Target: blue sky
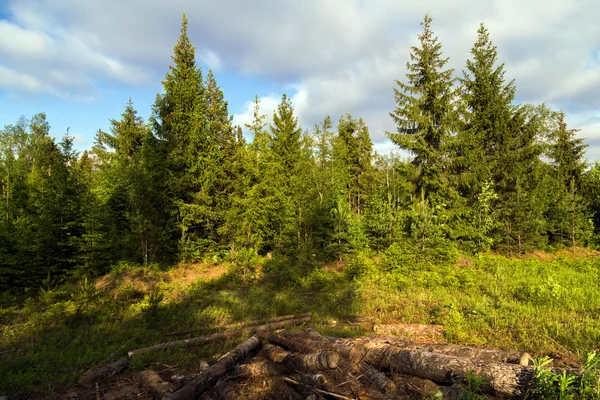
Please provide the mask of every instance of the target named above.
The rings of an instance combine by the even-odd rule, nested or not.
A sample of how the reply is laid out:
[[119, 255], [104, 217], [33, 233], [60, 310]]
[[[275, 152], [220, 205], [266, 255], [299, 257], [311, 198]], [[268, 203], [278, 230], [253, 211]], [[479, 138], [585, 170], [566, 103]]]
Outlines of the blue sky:
[[188, 14], [190, 36], [197, 49], [197, 60], [204, 70], [213, 69], [238, 124], [248, 122], [251, 116], [251, 102], [257, 93], [261, 99], [264, 113], [270, 115], [284, 92], [290, 95], [302, 125], [308, 129], [330, 114], [335, 121], [346, 112], [365, 118], [378, 151], [385, 152], [395, 148], [385, 139], [384, 130], [394, 130], [388, 114], [394, 107], [392, 90], [395, 79], [403, 80], [410, 47], [415, 44], [420, 22], [426, 11], [434, 17], [433, 28], [443, 45], [444, 56], [450, 56], [450, 66], [459, 72], [463, 69], [480, 22], [485, 22], [498, 49], [500, 61], [506, 63], [506, 78], [516, 80], [518, 101], [538, 104], [544, 101], [556, 109], [564, 109], [570, 127], [582, 129], [580, 134], [590, 146], [588, 153], [590, 162], [600, 158], [600, 23], [600, 2], [592, 0], [428, 0], [419, 2], [398, 0], [255, 0], [179, 0], [175, 1], [119, 0], [0, 0], [0, 126], [15, 123], [21, 115], [29, 117], [39, 112], [46, 112], [54, 136], [61, 137], [69, 126], [79, 149], [90, 147], [97, 129], [108, 129], [110, 119], [119, 117], [130, 96], [142, 117], [147, 118], [168, 66], [183, 12]]

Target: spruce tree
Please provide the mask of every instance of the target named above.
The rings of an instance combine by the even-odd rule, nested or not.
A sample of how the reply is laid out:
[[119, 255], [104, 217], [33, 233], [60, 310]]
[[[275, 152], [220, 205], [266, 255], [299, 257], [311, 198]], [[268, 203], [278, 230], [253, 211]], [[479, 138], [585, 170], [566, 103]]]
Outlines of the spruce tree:
[[466, 108], [463, 118], [465, 126], [458, 134], [456, 152], [454, 159], [454, 172], [458, 174], [461, 193], [466, 198], [469, 205], [473, 205], [482, 191], [482, 187], [491, 181], [498, 170], [502, 170], [502, 157], [505, 151], [510, 151], [509, 138], [509, 127], [514, 108], [512, 104], [515, 94], [514, 81], [505, 84], [504, 77], [504, 64], [497, 65], [497, 49], [490, 40], [489, 33], [485, 25], [481, 24], [478, 30], [478, 38], [471, 50], [473, 58], [467, 61], [467, 68], [461, 80], [462, 98]]
[[588, 236], [589, 225], [585, 217], [586, 211], [580, 195], [583, 175], [586, 167], [584, 157], [586, 146], [583, 142], [583, 138], [576, 138], [577, 129], [568, 129], [563, 111], [557, 114], [557, 127], [552, 133], [553, 141], [549, 154], [552, 160], [554, 176], [555, 188], [552, 205], [549, 214], [551, 240], [556, 243], [564, 244], [568, 243], [575, 247], [579, 238]]
[[425, 197], [434, 205], [446, 202], [448, 187], [445, 175], [446, 165], [455, 121], [453, 101], [454, 97], [453, 83], [454, 85], [453, 69], [444, 69], [449, 58], [442, 58], [442, 46], [431, 29], [432, 18], [427, 14], [422, 23], [423, 31], [419, 36], [419, 46], [413, 46], [407, 66], [407, 82], [396, 81], [398, 87], [394, 91], [397, 108], [390, 114], [397, 126], [397, 133], [387, 133], [388, 137], [398, 146], [414, 155], [413, 163], [419, 168], [419, 175], [417, 179], [417, 193], [423, 192]]
[[296, 163], [300, 153], [302, 132], [298, 122], [298, 118], [294, 116], [294, 110], [289, 97], [284, 93], [281, 101], [278, 106], [273, 115], [273, 121], [270, 127], [272, 151], [276, 161], [282, 166], [283, 172], [288, 178], [295, 173]]
[[209, 133], [209, 123], [207, 116], [207, 105], [206, 90], [200, 68], [196, 65], [194, 48], [187, 33], [187, 17], [183, 14], [181, 32], [174, 49], [173, 63], [163, 82], [164, 93], [157, 96], [154, 106], [152, 119], [155, 133], [162, 140], [168, 171], [167, 187], [173, 208], [175, 223], [179, 231], [179, 241], [182, 258], [188, 259], [197, 257], [211, 245], [215, 207], [214, 200], [214, 187], [216, 183], [215, 164], [217, 145]]

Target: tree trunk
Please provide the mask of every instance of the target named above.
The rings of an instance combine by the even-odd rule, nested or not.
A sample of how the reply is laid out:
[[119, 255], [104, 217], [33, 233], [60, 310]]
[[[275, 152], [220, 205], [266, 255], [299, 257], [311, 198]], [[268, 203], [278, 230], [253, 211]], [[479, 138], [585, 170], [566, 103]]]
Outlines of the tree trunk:
[[524, 395], [526, 391], [534, 382], [533, 369], [525, 366], [476, 360], [419, 350], [406, 350], [393, 346], [377, 346], [369, 349], [366, 353], [364, 361], [379, 368], [397, 373], [412, 375], [431, 380], [438, 383], [451, 384], [457, 382], [465, 382], [468, 374], [471, 371], [484, 379], [486, 383], [485, 389], [500, 396], [513, 397]]
[[574, 253], [576, 248], [575, 231], [575, 187], [574, 182], [575, 181], [571, 180], [571, 197], [572, 225], [572, 243], [573, 251]]
[[145, 370], [137, 374], [137, 379], [141, 384], [145, 388], [153, 394], [156, 398], [160, 399], [164, 396], [171, 392], [171, 388], [170, 384], [162, 379], [155, 371], [149, 370]]
[[165, 400], [190, 400], [198, 398], [216, 382], [228, 371], [236, 364], [260, 347], [261, 341], [257, 336], [253, 336], [240, 344], [234, 349], [221, 358], [218, 362], [205, 370], [193, 380], [187, 383], [180, 389], [165, 397]]
[[100, 383], [126, 370], [129, 366], [129, 360], [126, 358], [122, 358], [110, 364], [88, 371], [81, 376], [78, 380], [79, 385], [86, 388], [93, 388], [96, 382]]
[[305, 334], [317, 341], [323, 346], [336, 351], [353, 365], [352, 370], [358, 371], [365, 375], [365, 376], [373, 387], [378, 391], [390, 397], [394, 397], [398, 392], [398, 388], [394, 382], [390, 380], [387, 376], [372, 366], [362, 361], [364, 355], [362, 351], [358, 348], [332, 342], [312, 329], [307, 329]]
[[338, 367], [340, 361], [340, 357], [338, 353], [331, 351], [324, 351], [308, 354], [293, 354], [274, 345], [265, 346], [265, 356], [272, 361], [284, 365], [288, 370], [296, 372], [316, 372], [329, 369], [334, 369]]
[[295, 319], [281, 321], [268, 324], [250, 327], [231, 331], [221, 332], [193, 338], [174, 341], [159, 344], [135, 350], [129, 351], [128, 354], [129, 358], [145, 352], [170, 348], [182, 345], [196, 345], [216, 340], [228, 338], [240, 335], [245, 330], [256, 331], [260, 331], [272, 329], [278, 329], [288, 325], [297, 325], [311, 320], [311, 314], [303, 317]]

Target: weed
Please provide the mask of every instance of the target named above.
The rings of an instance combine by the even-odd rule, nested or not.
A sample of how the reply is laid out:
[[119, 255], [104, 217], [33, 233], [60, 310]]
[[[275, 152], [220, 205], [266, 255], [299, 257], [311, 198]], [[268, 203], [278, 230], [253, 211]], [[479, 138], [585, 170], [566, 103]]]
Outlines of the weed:
[[459, 395], [459, 399], [464, 400], [482, 400], [486, 399], [485, 395], [482, 392], [482, 388], [485, 383], [484, 379], [480, 377], [473, 371], [469, 370], [466, 377], [466, 382], [463, 387]]
[[532, 398], [566, 400], [576, 399], [586, 400], [600, 399], [600, 370], [598, 367], [600, 360], [596, 352], [593, 351], [587, 354], [581, 374], [571, 374], [564, 370], [560, 373], [556, 373], [547, 367], [553, 360], [546, 356], [534, 360], [534, 366], [535, 386], [528, 393], [527, 398]]

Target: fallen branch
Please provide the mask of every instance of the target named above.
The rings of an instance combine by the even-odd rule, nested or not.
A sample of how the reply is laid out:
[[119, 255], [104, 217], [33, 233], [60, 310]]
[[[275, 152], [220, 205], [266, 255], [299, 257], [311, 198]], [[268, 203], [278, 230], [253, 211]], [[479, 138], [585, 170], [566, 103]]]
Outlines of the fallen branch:
[[288, 377], [283, 377], [283, 380], [290, 383], [294, 385], [303, 385], [314, 391], [325, 395], [344, 400], [356, 400], [354, 399], [341, 394], [326, 390], [315, 387], [309, 386], [301, 382], [300, 382]]
[[300, 318], [282, 321], [230, 331], [216, 333], [198, 337], [163, 343], [139, 349], [133, 350], [128, 352], [128, 357], [131, 358], [136, 355], [146, 352], [171, 348], [183, 345], [196, 345], [222, 339], [238, 336], [244, 332], [244, 330], [255, 331], [264, 331], [274, 329], [278, 329], [290, 325], [298, 325], [302, 323], [310, 321], [312, 315], [307, 315]]
[[261, 341], [257, 336], [253, 336], [242, 343], [224, 356], [216, 363], [205, 370], [191, 381], [187, 383], [180, 389], [165, 397], [165, 400], [191, 400], [197, 398], [228, 372], [234, 365], [238, 363], [260, 347]]
[[[303, 318], [308, 316], [312, 316], [311, 312], [298, 315], [287, 315], [276, 317], [266, 318], [245, 322], [232, 323], [218, 327], [221, 330], [227, 330], [240, 328], [263, 324], [278, 322], [287, 320], [298, 319]], [[179, 336], [184, 335], [195, 332], [198, 329], [189, 329], [184, 331], [177, 331], [165, 333], [165, 335], [172, 336]]]
[[129, 360], [126, 358], [122, 358], [108, 365], [93, 369], [83, 374], [78, 380], [79, 385], [86, 388], [93, 388], [95, 384], [106, 380], [117, 374], [121, 373], [129, 367]]

